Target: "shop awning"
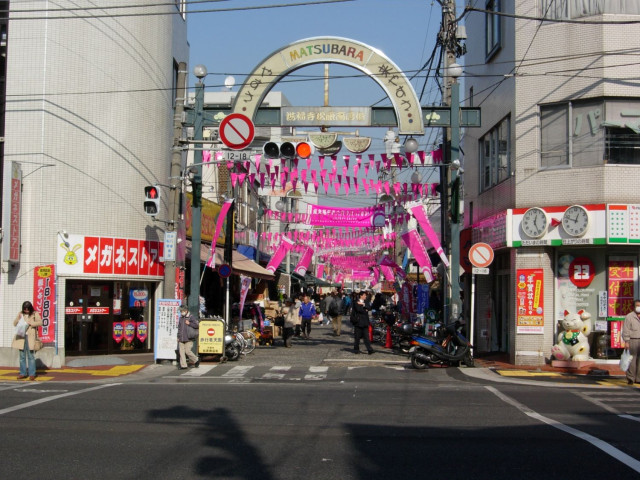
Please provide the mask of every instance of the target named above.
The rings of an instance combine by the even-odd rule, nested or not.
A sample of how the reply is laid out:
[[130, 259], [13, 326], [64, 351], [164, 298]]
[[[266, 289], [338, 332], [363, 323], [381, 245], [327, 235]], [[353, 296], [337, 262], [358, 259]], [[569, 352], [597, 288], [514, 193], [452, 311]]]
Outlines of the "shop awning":
[[[249, 277], [267, 280], [274, 280], [273, 274], [255, 262], [233, 249], [232, 256], [232, 273], [238, 275], [242, 274]], [[200, 255], [200, 260], [204, 263], [209, 259], [211, 248], [209, 245], [201, 244]], [[224, 247], [216, 247], [216, 265], [222, 265], [224, 256]], [[186, 240], [186, 257], [191, 259], [192, 244], [190, 240]]]

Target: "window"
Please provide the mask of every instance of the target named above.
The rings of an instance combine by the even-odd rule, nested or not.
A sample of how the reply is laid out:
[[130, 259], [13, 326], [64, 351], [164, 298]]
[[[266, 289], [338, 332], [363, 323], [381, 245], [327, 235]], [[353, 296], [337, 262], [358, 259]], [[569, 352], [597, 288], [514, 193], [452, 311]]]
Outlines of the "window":
[[507, 117], [480, 139], [481, 151], [481, 191], [487, 190], [510, 177], [511, 172], [510, 157], [510, 117]]
[[[500, 49], [501, 35], [501, 16], [494, 13], [485, 13], [486, 57], [487, 60], [494, 56], [496, 52]], [[489, 12], [500, 12], [500, 0], [486, 0], [485, 9]]]
[[636, 0], [602, 0], [598, 1], [594, 0], [589, 1], [581, 0], [539, 0], [539, 8], [542, 15], [548, 18], [555, 19], [574, 19], [597, 15], [607, 14], [640, 15], [640, 3]]
[[577, 101], [540, 107], [541, 151], [541, 162], [540, 167], [544, 169], [593, 166], [606, 164], [640, 164], [640, 102], [632, 100], [616, 100], [593, 99], [586, 101]]

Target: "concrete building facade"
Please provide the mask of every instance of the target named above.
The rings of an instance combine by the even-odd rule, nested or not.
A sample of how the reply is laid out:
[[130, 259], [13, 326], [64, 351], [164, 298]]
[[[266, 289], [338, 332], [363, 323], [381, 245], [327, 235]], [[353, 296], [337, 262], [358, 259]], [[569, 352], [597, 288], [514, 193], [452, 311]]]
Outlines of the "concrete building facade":
[[[187, 28], [182, 2], [162, 6], [146, 0], [148, 7], [122, 8], [122, 3], [106, 0], [97, 11], [91, 2], [56, 2], [54, 10], [48, 1], [11, 4], [7, 40], [6, 101], [3, 170], [3, 251], [0, 287], [3, 309], [0, 324], [0, 359], [4, 365], [17, 363], [17, 353], [10, 350], [14, 321], [23, 301], [47, 302], [51, 322], [45, 336], [45, 348], [38, 354], [44, 363], [50, 366], [64, 364], [66, 354], [109, 353], [124, 348], [140, 351], [152, 350], [154, 298], [161, 293], [163, 224], [155, 223], [143, 210], [143, 186], [167, 183], [170, 167], [177, 70], [179, 62], [188, 62]], [[133, 338], [116, 341], [112, 326], [120, 320], [134, 326]], [[47, 282], [45, 300], [34, 297], [45, 292], [37, 284], [44, 278]], [[164, 191], [161, 207], [164, 212], [168, 190]], [[46, 268], [39, 278], [41, 266], [53, 266], [53, 272]]]
[[604, 360], [617, 357], [618, 320], [629, 311], [638, 295], [638, 254], [637, 209], [640, 174], [640, 81], [637, 57], [640, 46], [637, 23], [640, 13], [637, 2], [571, 2], [483, 0], [484, 13], [471, 12], [465, 21], [469, 40], [464, 62], [464, 103], [482, 108], [482, 128], [466, 130], [464, 137], [465, 228], [471, 228], [473, 241], [487, 241], [497, 252], [490, 276], [477, 276], [475, 344], [478, 352], [507, 351], [513, 363], [534, 365], [549, 361], [565, 312], [584, 310], [590, 314], [594, 332], [589, 336], [591, 357]]

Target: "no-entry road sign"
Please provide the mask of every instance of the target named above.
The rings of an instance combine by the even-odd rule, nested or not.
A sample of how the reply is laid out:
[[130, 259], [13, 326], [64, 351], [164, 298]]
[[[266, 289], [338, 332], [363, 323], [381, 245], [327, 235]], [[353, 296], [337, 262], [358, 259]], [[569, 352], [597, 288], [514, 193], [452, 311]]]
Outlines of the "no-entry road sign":
[[227, 116], [220, 122], [219, 131], [220, 140], [229, 148], [236, 150], [240, 150], [245, 148], [250, 145], [254, 138], [255, 132], [255, 127], [251, 119], [244, 114], [234, 113]]
[[494, 258], [494, 252], [491, 246], [485, 243], [477, 243], [472, 245], [469, 251], [469, 260], [472, 264], [474, 266], [478, 268], [484, 268], [489, 266], [492, 262]]

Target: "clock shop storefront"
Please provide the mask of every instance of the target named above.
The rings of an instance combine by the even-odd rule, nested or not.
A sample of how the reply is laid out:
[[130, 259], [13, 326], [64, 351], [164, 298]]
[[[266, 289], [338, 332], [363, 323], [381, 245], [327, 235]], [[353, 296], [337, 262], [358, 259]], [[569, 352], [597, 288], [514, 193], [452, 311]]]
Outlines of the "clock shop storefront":
[[143, 240], [70, 235], [58, 247], [57, 271], [58, 277], [57, 305], [64, 305], [58, 311], [61, 318], [59, 335], [64, 338], [64, 353], [68, 356], [76, 355], [140, 353], [153, 351], [154, 311], [155, 299], [164, 275], [164, 265], [159, 260], [162, 254], [162, 242]]
[[602, 361], [618, 359], [622, 351], [620, 332], [625, 315], [631, 311], [639, 290], [638, 271], [638, 259], [640, 255], [640, 205], [598, 204], [594, 205], [574, 205], [555, 207], [538, 207], [509, 210], [507, 216], [508, 231], [507, 244], [515, 249], [515, 277], [513, 285], [515, 294], [515, 362], [521, 364], [534, 364], [541, 361], [535, 351], [535, 345], [541, 345], [537, 337], [542, 336], [544, 357], [549, 359], [551, 347], [558, 342], [558, 336], [563, 330], [561, 323], [567, 313], [586, 312], [590, 315], [592, 332], [588, 337], [591, 357]]

